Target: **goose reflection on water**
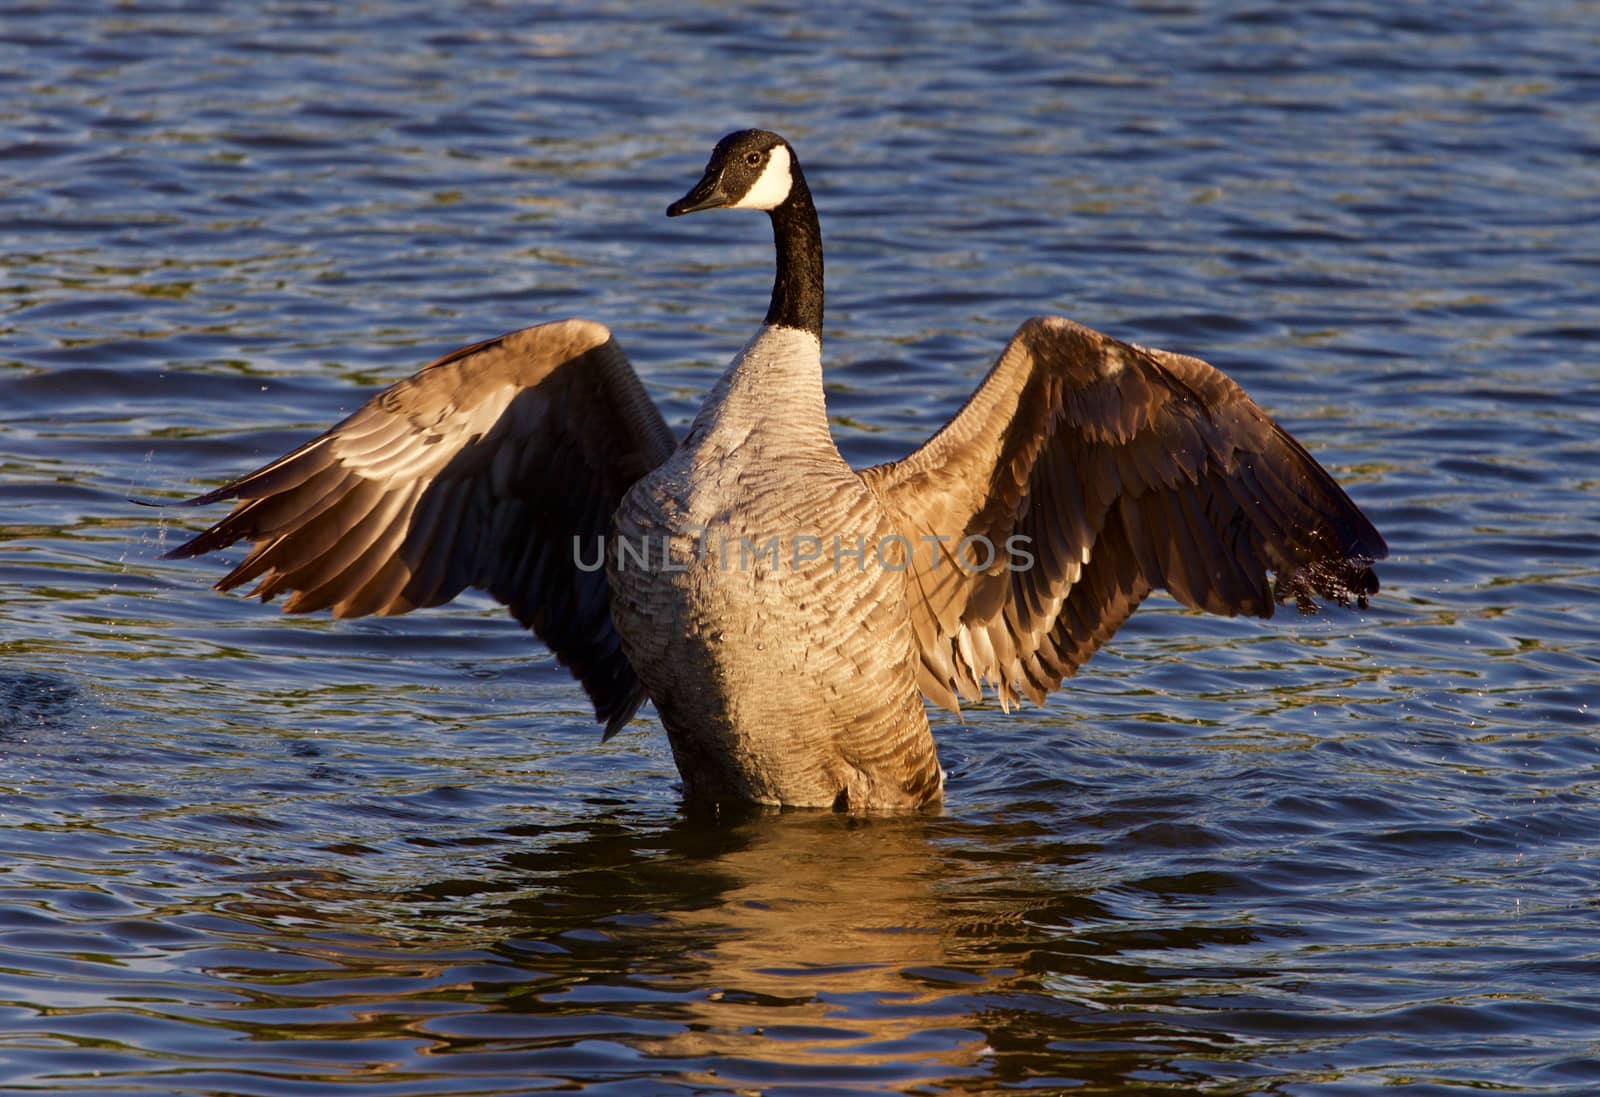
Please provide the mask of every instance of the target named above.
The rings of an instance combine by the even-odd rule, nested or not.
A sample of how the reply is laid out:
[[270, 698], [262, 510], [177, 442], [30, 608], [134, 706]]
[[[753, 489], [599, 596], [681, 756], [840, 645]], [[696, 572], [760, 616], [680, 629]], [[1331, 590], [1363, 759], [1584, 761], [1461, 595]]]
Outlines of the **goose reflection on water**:
[[[388, 892], [327, 875], [261, 880], [227, 913], [301, 936], [274, 942], [274, 955], [296, 958], [283, 973], [244, 965], [234, 975], [271, 1027], [233, 1017], [242, 1030], [265, 1039], [405, 1039], [421, 1062], [492, 1052], [499, 1067], [559, 1079], [578, 1045], [611, 1046], [605, 1073], [661, 1080], [664, 1062], [685, 1084], [789, 1083], [893, 1085], [1040, 1080], [1066, 1068], [1060, 1046], [1082, 1046], [1071, 1062], [1071, 1077], [1117, 1079], [1206, 1049], [1205, 1025], [1186, 1026], [1172, 1011], [1189, 982], [1163, 988], [1155, 954], [1249, 944], [1251, 928], [1172, 924], [1162, 934], [1129, 931], [1088, 890], [1067, 881], [1077, 858], [1035, 838], [1037, 828], [913, 816], [863, 821], [831, 814], [764, 813], [711, 825], [686, 818], [664, 828], [605, 814], [579, 825], [512, 827], [494, 837], [524, 848], [485, 861], [483, 871]], [[1212, 988], [1268, 978], [1236, 963], [1210, 967]], [[1041, 993], [1058, 1001], [1051, 1044], [1037, 1043]], [[1167, 901], [1178, 902], [1205, 882], [1172, 880]], [[1105, 1008], [1120, 1001], [1136, 1008], [1109, 1022]], [[585, 1078], [603, 1064], [592, 1057], [582, 1060]], [[1014, 1028], [1033, 1034], [1021, 1045], [1009, 1034]], [[481, 835], [462, 846], [482, 853]]]

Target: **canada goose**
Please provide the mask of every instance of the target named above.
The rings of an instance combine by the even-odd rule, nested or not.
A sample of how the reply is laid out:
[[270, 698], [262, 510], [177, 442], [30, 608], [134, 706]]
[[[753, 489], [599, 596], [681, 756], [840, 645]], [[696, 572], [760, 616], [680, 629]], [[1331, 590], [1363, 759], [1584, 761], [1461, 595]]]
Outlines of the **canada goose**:
[[712, 389], [683, 441], [677, 442], [606, 327], [580, 318], [539, 325], [460, 349], [384, 390], [328, 432], [248, 476], [189, 501], [240, 500], [225, 518], [168, 555], [187, 558], [249, 539], [255, 548], [216, 585], [222, 591], [253, 580], [263, 601], [289, 590], [285, 613], [395, 614], [448, 601], [469, 585], [488, 591], [546, 643], [586, 689], [608, 738], [653, 699], [691, 800], [884, 810], [937, 802], [943, 783], [922, 697], [953, 710], [991, 686], [1005, 707], [1025, 696], [1037, 702], [1077, 670], [1155, 588], [1210, 613], [1271, 616], [1276, 602], [1363, 601], [1379, 587], [1370, 565], [1388, 553], [1382, 537], [1321, 466], [1224, 374], [1198, 359], [1120, 342], [1059, 317], [1027, 319], [961, 412], [904, 460], [853, 472], [839, 455], [825, 417], [820, 346], [823, 317], [822, 250], [817, 214], [793, 148], [778, 134], [750, 129], [722, 138], [697, 184], [667, 215], [717, 208], [767, 210], [775, 231], [777, 273], [765, 322]]

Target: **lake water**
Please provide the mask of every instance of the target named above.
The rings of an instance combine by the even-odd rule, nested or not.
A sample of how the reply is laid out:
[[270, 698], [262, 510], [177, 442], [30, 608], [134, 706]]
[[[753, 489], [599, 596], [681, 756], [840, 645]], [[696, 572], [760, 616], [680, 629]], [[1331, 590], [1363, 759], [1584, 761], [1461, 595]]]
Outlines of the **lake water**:
[[[1269, 5], [1160, 3], [916, 7], [436, 4], [373, 0], [343, 5], [49, 3], [6, 7], [0, 25], [0, 1091], [58, 1094], [396, 1095], [1047, 1092], [1164, 1094], [1596, 1093], [1600, 1082], [1600, 18], [1591, 3]], [[1158, 596], [1046, 707], [935, 718], [950, 785], [943, 814], [891, 820], [796, 812], [713, 825], [684, 818], [668, 748], [652, 715], [603, 746], [579, 689], [486, 598], [387, 621], [305, 619], [209, 590], [224, 562], [161, 560], [205, 515], [133, 505], [182, 498], [278, 455], [440, 352], [506, 330], [575, 313], [609, 323], [677, 428], [762, 315], [772, 272], [768, 226], [745, 214], [665, 220], [721, 133], [753, 124], [794, 141], [818, 198], [828, 250], [830, 407], [845, 455], [863, 466], [908, 452], [955, 410], [1023, 317], [1057, 312], [1131, 340], [1198, 354], [1227, 370], [1337, 474], [1393, 547], [1371, 608], [1261, 622], [1197, 617]]]

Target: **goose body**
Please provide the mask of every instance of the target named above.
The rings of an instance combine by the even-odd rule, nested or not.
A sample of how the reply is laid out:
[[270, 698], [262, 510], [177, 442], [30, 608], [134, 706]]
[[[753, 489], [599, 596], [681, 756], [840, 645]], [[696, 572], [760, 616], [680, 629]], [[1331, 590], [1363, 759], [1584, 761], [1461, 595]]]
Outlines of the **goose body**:
[[903, 573], [882, 567], [873, 550], [893, 531], [878, 499], [840, 456], [830, 437], [821, 399], [820, 345], [811, 332], [766, 326], [736, 359], [701, 411], [682, 446], [626, 494], [618, 511], [608, 577], [612, 611], [625, 651], [658, 709], [690, 798], [814, 806], [912, 807], [937, 796], [942, 779], [914, 673], [915, 657]]
[[607, 329], [584, 319], [541, 325], [462, 349], [387, 389], [330, 431], [260, 470], [190, 502], [238, 499], [231, 514], [171, 554], [188, 557], [248, 539], [255, 547], [217, 586], [224, 590], [253, 580], [262, 599], [290, 590], [285, 612], [398, 613], [447, 601], [469, 585], [488, 590], [543, 639], [586, 688], [609, 737], [649, 698], [656, 705], [690, 801], [879, 810], [913, 808], [939, 800], [942, 777], [922, 698], [955, 709], [990, 685], [1003, 703], [1042, 698], [1090, 657], [1153, 588], [1210, 612], [1270, 616], [1278, 601], [1361, 600], [1378, 589], [1370, 564], [1387, 553], [1381, 536], [1322, 468], [1224, 375], [1200, 360], [1122, 343], [1058, 317], [1026, 321], [956, 418], [907, 459], [855, 472], [832, 441], [822, 397], [822, 236], [794, 150], [777, 134], [742, 130], [720, 141], [700, 182], [668, 214], [718, 208], [766, 210], [773, 224], [778, 265], [767, 319], [717, 382], [681, 443], [675, 440]]

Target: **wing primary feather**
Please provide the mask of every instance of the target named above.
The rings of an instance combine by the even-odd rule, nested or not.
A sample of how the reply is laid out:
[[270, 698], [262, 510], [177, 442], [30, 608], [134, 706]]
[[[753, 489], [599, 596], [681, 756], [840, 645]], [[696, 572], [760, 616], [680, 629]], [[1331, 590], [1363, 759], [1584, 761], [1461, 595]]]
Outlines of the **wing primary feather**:
[[168, 555], [195, 556], [246, 539], [255, 543], [245, 559], [217, 584], [225, 590], [255, 579], [260, 598], [293, 591], [284, 608], [296, 613], [331, 607], [340, 616], [398, 612], [448, 601], [469, 584], [485, 588], [540, 633], [583, 683], [609, 736], [624, 726], [644, 699], [643, 689], [625, 657], [612, 624], [603, 574], [570, 578], [576, 567], [563, 567], [571, 529], [604, 535], [624, 491], [668, 456], [676, 441], [617, 344], [602, 325], [574, 319], [542, 325], [461, 348], [380, 392], [331, 430], [243, 478], [194, 498], [194, 505], [240, 499], [230, 514]]
[[1154, 588], [1167, 588], [1181, 602], [1219, 613], [1270, 616], [1278, 600], [1357, 597], [1377, 584], [1368, 564], [1385, 553], [1381, 538], [1327, 472], [1223, 374], [1198, 359], [1119, 342], [1060, 317], [1026, 320], [961, 410], [911, 456], [861, 472], [897, 528], [951, 539], [980, 531], [998, 545], [1018, 532], [1028, 537], [1035, 564], [997, 588], [987, 576], [961, 574], [949, 564], [935, 574], [919, 556], [907, 581], [923, 691], [934, 702], [954, 708], [955, 694], [972, 700], [975, 676], [992, 682], [1005, 704], [1020, 690], [1032, 698], [1058, 685], [1103, 645]]
[[405, 494], [394, 492], [378, 496], [369, 510], [358, 517], [352, 516], [333, 541], [322, 551], [294, 562], [287, 583], [297, 592], [283, 606], [284, 613], [306, 613], [327, 608], [344, 599], [368, 579], [381, 565], [381, 559], [390, 551], [389, 545], [399, 540], [404, 532], [394, 524], [408, 502]]

